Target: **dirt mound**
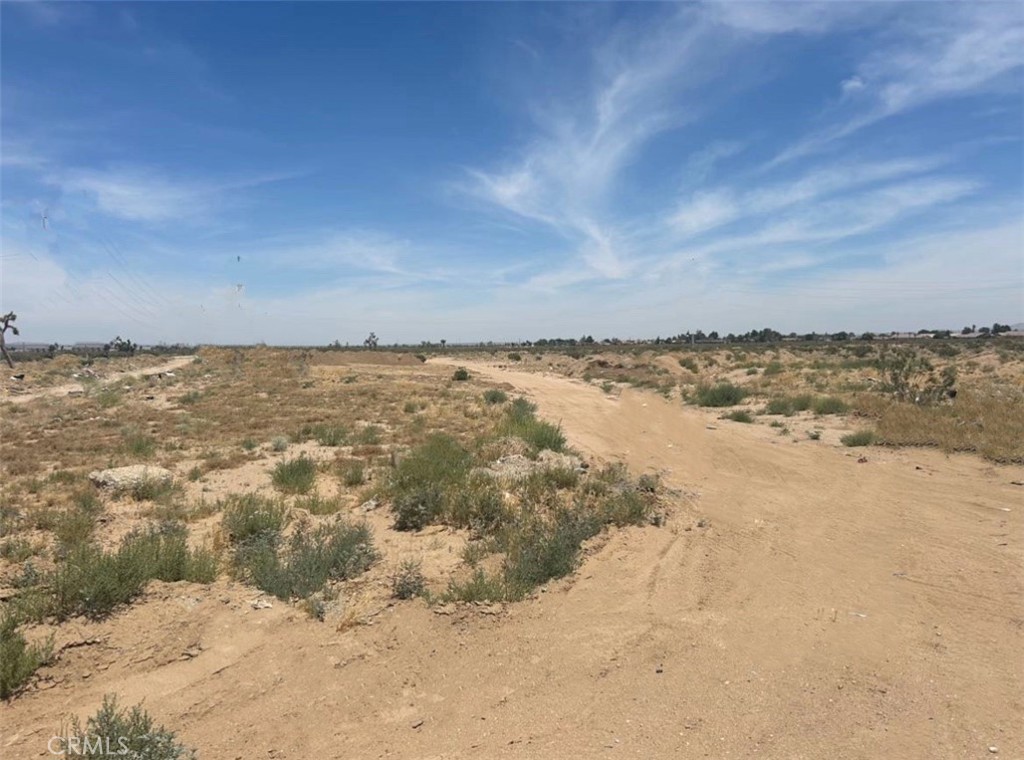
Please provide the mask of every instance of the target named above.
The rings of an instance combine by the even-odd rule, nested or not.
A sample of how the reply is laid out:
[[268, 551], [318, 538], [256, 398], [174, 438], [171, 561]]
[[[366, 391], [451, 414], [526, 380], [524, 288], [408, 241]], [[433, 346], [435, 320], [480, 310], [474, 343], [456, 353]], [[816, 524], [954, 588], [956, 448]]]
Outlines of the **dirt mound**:
[[399, 366], [420, 366], [423, 362], [412, 353], [401, 353], [373, 350], [354, 350], [352, 351], [342, 351], [320, 352], [312, 359], [311, 364], [315, 366], [338, 366], [361, 365]]

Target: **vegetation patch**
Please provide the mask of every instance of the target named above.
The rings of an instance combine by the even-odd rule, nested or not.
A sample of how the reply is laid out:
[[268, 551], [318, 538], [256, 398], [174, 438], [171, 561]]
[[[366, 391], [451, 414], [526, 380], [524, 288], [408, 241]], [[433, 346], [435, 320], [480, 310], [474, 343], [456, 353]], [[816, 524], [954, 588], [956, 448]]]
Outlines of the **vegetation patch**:
[[283, 600], [304, 599], [322, 590], [329, 581], [340, 581], [352, 578], [366, 571], [378, 557], [373, 547], [371, 531], [368, 526], [337, 519], [333, 522], [313, 526], [307, 523], [300, 523], [282, 549], [278, 547], [278, 538], [270, 534], [253, 538], [237, 547], [235, 557], [236, 569], [244, 580]]
[[309, 492], [315, 483], [317, 468], [316, 463], [308, 457], [301, 456], [295, 459], [280, 462], [274, 469], [272, 473], [272, 482], [277, 489], [286, 494], [304, 494]]
[[869, 430], [862, 430], [847, 434], [841, 437], [841, 442], [844, 446], [851, 447], [858, 447], [871, 445], [875, 439], [875, 435], [873, 431]]
[[849, 405], [843, 400], [833, 396], [816, 398], [813, 403], [812, 408], [815, 414], [820, 415], [843, 414], [849, 411]]
[[64, 755], [86, 757], [105, 757], [111, 755], [142, 760], [196, 760], [196, 753], [179, 742], [175, 733], [160, 725], [156, 725], [150, 715], [138, 705], [128, 709], [120, 709], [114, 695], [106, 695], [97, 713], [88, 718], [84, 726], [77, 717], [72, 720], [69, 730], [61, 737], [60, 746]]
[[44, 586], [50, 587], [51, 596], [41, 610], [61, 620], [78, 615], [96, 619], [107, 616], [119, 606], [129, 603], [142, 593], [150, 580], [175, 581], [184, 580], [201, 583], [211, 583], [217, 575], [217, 558], [205, 549], [194, 550], [188, 547], [185, 527], [177, 524], [168, 524], [131, 533], [123, 539], [118, 549], [109, 553], [92, 544], [78, 545], [55, 570]]
[[5, 610], [0, 618], [0, 700], [7, 700], [21, 690], [38, 668], [49, 662], [52, 656], [52, 641], [39, 645], [30, 645], [18, 629], [18, 619], [11, 610]]
[[743, 401], [747, 394], [745, 390], [728, 382], [724, 382], [716, 385], [702, 385], [697, 388], [695, 398], [697, 405], [707, 407], [725, 407], [737, 405]]
[[490, 389], [484, 392], [483, 397], [484, 401], [489, 405], [496, 405], [505, 403], [508, 399], [507, 393], [499, 389]]
[[560, 427], [539, 419], [535, 416], [536, 406], [521, 397], [514, 400], [497, 426], [496, 434], [501, 437], [516, 437], [526, 442], [535, 453], [544, 450], [563, 452], [567, 443]]

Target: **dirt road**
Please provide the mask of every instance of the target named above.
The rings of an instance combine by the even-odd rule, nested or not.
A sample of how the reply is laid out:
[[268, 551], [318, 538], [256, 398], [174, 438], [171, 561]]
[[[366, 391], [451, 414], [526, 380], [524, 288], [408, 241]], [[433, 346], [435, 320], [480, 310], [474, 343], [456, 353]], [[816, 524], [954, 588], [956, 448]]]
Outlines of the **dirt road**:
[[208, 758], [593, 758], [1023, 758], [1024, 622], [1021, 519], [1024, 467], [996, 467], [973, 457], [918, 451], [866, 450], [867, 461], [825, 440], [794, 443], [765, 426], [731, 424], [649, 393], [628, 390], [615, 399], [579, 381], [478, 365], [470, 369], [531, 395], [545, 417], [561, 421], [572, 445], [601, 458], [625, 460], [635, 471], [660, 471], [670, 485], [697, 495], [683, 500], [667, 526], [620, 531], [588, 558], [577, 577], [497, 614], [438, 614], [419, 602], [399, 603], [364, 627], [337, 632], [282, 604], [256, 611], [245, 601], [256, 594], [231, 584], [158, 586], [148, 601], [105, 623], [85, 626], [68, 634], [100, 643], [67, 650], [61, 671], [70, 681], [30, 693], [1, 709], [4, 757], [46, 756], [45, 740], [62, 714], [93, 710], [105, 691], [117, 690], [128, 705], [145, 697], [147, 707]]

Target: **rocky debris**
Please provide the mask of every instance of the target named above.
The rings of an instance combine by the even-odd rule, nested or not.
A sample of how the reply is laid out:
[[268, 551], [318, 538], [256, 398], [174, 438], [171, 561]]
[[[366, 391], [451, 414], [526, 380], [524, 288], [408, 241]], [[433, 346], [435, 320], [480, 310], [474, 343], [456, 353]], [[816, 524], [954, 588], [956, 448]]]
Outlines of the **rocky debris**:
[[359, 510], [364, 513], [368, 513], [375, 510], [380, 506], [380, 501], [376, 498], [371, 498], [360, 505]]
[[89, 474], [89, 479], [100, 488], [108, 488], [115, 491], [123, 491], [130, 490], [148, 482], [168, 483], [174, 478], [170, 471], [161, 467], [145, 465], [130, 465], [122, 467], [94, 471]]
[[555, 470], [570, 470], [578, 472], [584, 472], [588, 466], [578, 457], [546, 450], [538, 455], [537, 459], [533, 460], [522, 454], [510, 454], [499, 458], [484, 468], [477, 468], [474, 472], [492, 477], [506, 483], [514, 483], [527, 479], [534, 473]]
[[544, 450], [539, 453], [537, 458], [537, 462], [543, 465], [548, 469], [566, 469], [581, 472], [585, 471], [589, 467], [580, 458], [572, 455], [564, 454], [548, 450]]
[[530, 452], [530, 448], [528, 444], [520, 438], [512, 436], [506, 436], [489, 443], [484, 448], [482, 453], [489, 460], [497, 460], [507, 456], [516, 455], [527, 456]]
[[250, 601], [251, 607], [256, 610], [269, 609], [273, 607], [273, 604], [265, 599], [261, 598]]

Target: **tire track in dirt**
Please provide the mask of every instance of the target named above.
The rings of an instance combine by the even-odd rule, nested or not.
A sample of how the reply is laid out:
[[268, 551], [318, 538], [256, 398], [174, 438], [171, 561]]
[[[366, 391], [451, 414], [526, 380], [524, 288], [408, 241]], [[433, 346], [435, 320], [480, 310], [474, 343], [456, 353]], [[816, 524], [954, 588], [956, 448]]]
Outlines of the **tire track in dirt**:
[[[497, 614], [431, 611], [419, 601], [393, 605], [363, 627], [336, 630], [285, 604], [258, 611], [249, 605], [253, 590], [222, 581], [209, 588], [170, 583], [114, 619], [83, 627], [82, 635], [102, 634], [107, 652], [122, 653], [98, 675], [92, 647], [71, 650], [58, 672], [74, 682], [29, 692], [0, 708], [4, 751], [18, 757], [45, 756], [43, 738], [67, 713], [90, 714], [107, 691], [118, 690], [129, 705], [147, 696], [146, 707], [210, 760], [252, 757], [537, 758], [626, 756], [644, 758], [967, 758], [1024, 756], [1021, 738], [1024, 627], [1020, 491], [1008, 482], [1024, 479], [1024, 467], [993, 467], [975, 458], [924, 451], [867, 450], [867, 464], [824, 442], [788, 442], [764, 425], [736, 425], [656, 395], [627, 390], [617, 398], [567, 378], [504, 370], [470, 363], [471, 372], [530, 395], [545, 418], [561, 422], [572, 445], [600, 458], [625, 461], [635, 472], [661, 472], [668, 485], [699, 496], [681, 504], [665, 526], [615, 530], [586, 559], [577, 575]], [[199, 652], [187, 660], [167, 662], [197, 642]], [[151, 651], [159, 655], [133, 667], [128, 663]]]
[[[466, 366], [488, 379], [509, 383], [535, 400], [544, 418], [560, 421], [571, 443], [600, 458], [622, 458], [634, 471], [660, 471], [670, 486], [701, 492], [695, 509], [710, 522], [710, 529], [683, 534], [694, 541], [648, 531], [627, 538], [636, 584], [609, 590], [608, 596], [635, 594], [667, 621], [707, 612], [697, 631], [727, 653], [735, 671], [742, 659], [769, 665], [772, 696], [764, 702], [779, 720], [781, 705], [800, 706], [801, 717], [821, 735], [832, 733], [830, 756], [880, 756], [885, 747], [912, 757], [983, 756], [990, 744], [1009, 748], [1024, 715], [1024, 671], [1019, 620], [1024, 596], [1020, 509], [1007, 484], [1020, 478], [1020, 467], [994, 467], [972, 456], [946, 456], [936, 451], [869, 449], [865, 465], [847, 450], [813, 442], [785, 442], [764, 426], [732, 425], [705, 411], [684, 407], [654, 394], [626, 389], [616, 399], [585, 383], [557, 376], [502, 369], [479, 363]], [[871, 727], [858, 745], [879, 751], [836, 752], [836, 747], [852, 747], [851, 726], [878, 726], [878, 714], [835, 714], [807, 700], [814, 693], [830, 706], [852, 694], [840, 682], [886, 680], [884, 732]], [[703, 590], [696, 593], [675, 590], [695, 584]], [[878, 713], [874, 698], [861, 707]]]

